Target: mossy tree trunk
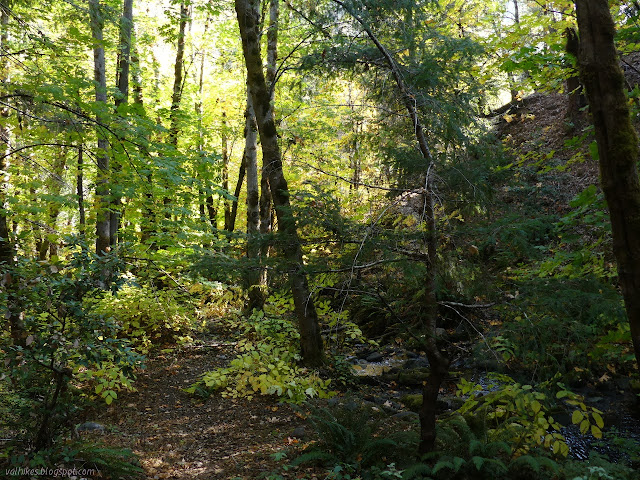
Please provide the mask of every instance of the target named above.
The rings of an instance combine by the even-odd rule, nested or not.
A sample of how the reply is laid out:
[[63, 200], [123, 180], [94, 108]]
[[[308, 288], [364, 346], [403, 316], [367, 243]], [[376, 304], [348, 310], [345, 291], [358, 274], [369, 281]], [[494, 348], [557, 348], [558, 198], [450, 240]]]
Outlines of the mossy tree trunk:
[[288, 263], [290, 281], [301, 340], [301, 351], [304, 363], [308, 366], [317, 366], [323, 363], [324, 355], [316, 308], [311, 297], [306, 274], [304, 270], [301, 245], [294, 216], [290, 206], [288, 185], [283, 172], [282, 159], [271, 101], [270, 90], [267, 85], [263, 69], [260, 47], [258, 6], [256, 0], [235, 0], [235, 4], [247, 72], [247, 80], [251, 94], [258, 127], [263, 156], [263, 175], [267, 175], [278, 224], [279, 242], [284, 256]]
[[601, 184], [608, 205], [613, 237], [613, 250], [617, 261], [619, 282], [624, 300], [637, 362], [640, 364], [640, 183], [637, 167], [639, 157], [638, 138], [631, 122], [627, 99], [624, 89], [624, 76], [620, 66], [614, 42], [615, 28], [607, 0], [575, 0], [580, 40], [580, 47], [578, 63], [582, 82], [586, 90], [592, 116], [598, 148]]

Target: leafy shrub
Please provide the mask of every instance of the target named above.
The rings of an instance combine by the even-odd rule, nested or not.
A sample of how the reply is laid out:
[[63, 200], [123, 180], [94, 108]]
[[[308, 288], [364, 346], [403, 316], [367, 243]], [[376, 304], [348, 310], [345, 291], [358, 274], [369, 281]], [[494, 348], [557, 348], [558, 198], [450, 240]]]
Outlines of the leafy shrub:
[[94, 312], [112, 320], [120, 326], [120, 335], [130, 339], [139, 351], [146, 354], [154, 344], [170, 342], [183, 339], [187, 336], [192, 327], [193, 321], [188, 317], [187, 309], [180, 304], [172, 291], [166, 290], [159, 290], [144, 286], [125, 285], [117, 292], [106, 295], [97, 301], [90, 304]]
[[[232, 325], [241, 330], [241, 339], [236, 345], [239, 355], [225, 368], [221, 368], [205, 373], [200, 381], [186, 390], [187, 392], [204, 394], [220, 390], [223, 396], [252, 398], [255, 394], [274, 395], [293, 402], [299, 402], [309, 397], [326, 397], [331, 395], [328, 388], [331, 380], [323, 380], [317, 374], [297, 365], [300, 359], [299, 351], [299, 334], [291, 322], [280, 317], [270, 317], [263, 311], [255, 311], [249, 318], [242, 317], [238, 320], [227, 321], [227, 325]], [[288, 300], [277, 299], [280, 311], [289, 309]]]
[[120, 328], [112, 320], [87, 309], [87, 298], [98, 302], [105, 293], [102, 281], [106, 265], [114, 260], [110, 256], [96, 257], [85, 248], [76, 248], [65, 263], [56, 257], [50, 262], [23, 261], [11, 271], [16, 294], [13, 299], [23, 313], [24, 343], [14, 342], [6, 335], [0, 337], [0, 361], [5, 367], [6, 375], [12, 381], [2, 384], [14, 408], [10, 416], [5, 417], [7, 430], [14, 436], [8, 447], [13, 457], [43, 451], [51, 447], [60, 435], [71, 428], [72, 419], [86, 401], [86, 391], [80, 390], [91, 377], [102, 386], [95, 390], [108, 404], [117, 396], [116, 391], [122, 388], [132, 388], [135, 367], [143, 360], [130, 346], [128, 340], [116, 337]]
[[[569, 448], [561, 430], [562, 425], [550, 414], [554, 409], [559, 413], [563, 410], [573, 410], [571, 420], [573, 424], [578, 425], [582, 434], [590, 433], [596, 438], [602, 438], [602, 429], [604, 425], [600, 410], [587, 406], [582, 397], [566, 389], [564, 385], [556, 381], [557, 377], [541, 384], [535, 389], [530, 385], [521, 385], [508, 376], [494, 374], [489, 377], [494, 382], [487, 387], [472, 383], [462, 379], [456, 394], [469, 397], [457, 412], [467, 418], [478, 434], [485, 434], [488, 440], [506, 442], [517, 456], [524, 455], [536, 448], [542, 448], [559, 457], [567, 457]], [[491, 390], [481, 395], [474, 394], [487, 389]]]

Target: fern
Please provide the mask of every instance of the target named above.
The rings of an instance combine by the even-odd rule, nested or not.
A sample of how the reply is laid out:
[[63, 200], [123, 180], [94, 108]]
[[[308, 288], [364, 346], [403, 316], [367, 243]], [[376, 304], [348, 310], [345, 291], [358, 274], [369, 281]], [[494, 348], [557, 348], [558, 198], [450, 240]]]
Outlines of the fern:
[[403, 480], [433, 480], [432, 473], [432, 468], [428, 465], [423, 463], [419, 463], [411, 466], [403, 470]]

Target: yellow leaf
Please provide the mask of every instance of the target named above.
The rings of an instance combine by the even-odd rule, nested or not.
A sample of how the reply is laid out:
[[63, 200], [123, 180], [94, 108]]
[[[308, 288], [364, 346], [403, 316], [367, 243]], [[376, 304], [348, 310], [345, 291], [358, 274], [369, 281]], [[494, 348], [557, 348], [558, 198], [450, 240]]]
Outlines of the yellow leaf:
[[602, 431], [595, 425], [591, 425], [591, 432], [593, 436], [597, 439], [601, 439], [602, 437]]
[[604, 426], [604, 422], [600, 414], [596, 412], [592, 412], [592, 416], [596, 423], [596, 424], [599, 428], [603, 428]]
[[584, 419], [580, 424], [580, 430], [582, 434], [586, 434], [589, 429], [590, 424], [588, 420]]
[[576, 409], [573, 413], [572, 418], [572, 424], [578, 424], [582, 421], [584, 417], [581, 411], [577, 410]]

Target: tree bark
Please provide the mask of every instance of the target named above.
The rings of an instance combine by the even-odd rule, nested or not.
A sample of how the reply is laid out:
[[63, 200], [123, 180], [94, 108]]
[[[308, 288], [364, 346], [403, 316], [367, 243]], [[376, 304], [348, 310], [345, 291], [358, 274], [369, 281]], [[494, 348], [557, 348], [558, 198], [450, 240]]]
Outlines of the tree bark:
[[629, 322], [636, 359], [640, 366], [640, 183], [637, 167], [639, 157], [638, 138], [631, 122], [630, 113], [624, 89], [624, 75], [619, 65], [614, 40], [615, 28], [607, 0], [575, 0], [580, 40], [579, 65], [580, 75], [588, 97], [598, 148], [601, 184], [608, 205], [613, 237], [613, 251], [617, 261], [619, 282]]
[[296, 222], [291, 209], [288, 186], [283, 172], [281, 152], [279, 146], [270, 93], [266, 83], [262, 65], [258, 27], [258, 12], [256, 0], [234, 0], [242, 41], [243, 52], [247, 71], [247, 77], [257, 121], [263, 155], [264, 171], [267, 175], [278, 221], [278, 231], [284, 256], [289, 263], [290, 271], [289, 275], [301, 339], [301, 350], [303, 361], [307, 366], [317, 366], [323, 363], [324, 355], [317, 314], [309, 289], [303, 262], [301, 245], [297, 232]]
[[[96, 209], [96, 251], [97, 255], [103, 255], [110, 250], [110, 219], [109, 206], [110, 202], [108, 141], [104, 136], [100, 126], [104, 121], [101, 115], [97, 113], [96, 120], [98, 125], [96, 129], [97, 141], [97, 147], [96, 160], [98, 168], [95, 197]], [[91, 30], [93, 39], [94, 67], [94, 79], [96, 83], [95, 101], [99, 104], [106, 104], [107, 98], [105, 64], [105, 54], [103, 44], [103, 21], [101, 13], [99, 0], [89, 0], [89, 7]]]

